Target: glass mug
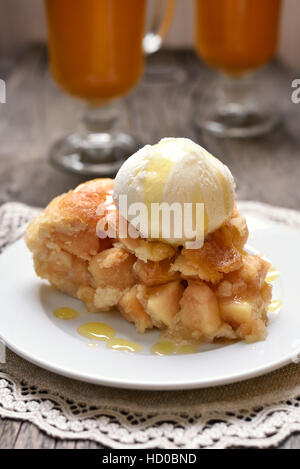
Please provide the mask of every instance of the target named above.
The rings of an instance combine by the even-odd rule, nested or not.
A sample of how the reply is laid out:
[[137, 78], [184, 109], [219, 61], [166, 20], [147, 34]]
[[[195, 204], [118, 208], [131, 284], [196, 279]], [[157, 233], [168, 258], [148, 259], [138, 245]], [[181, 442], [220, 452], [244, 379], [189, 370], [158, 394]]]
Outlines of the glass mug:
[[124, 133], [113, 131], [112, 127], [118, 115], [118, 110], [115, 100], [133, 89], [143, 74], [145, 53], [153, 53], [159, 49], [171, 23], [175, 6], [175, 0], [166, 0], [165, 14], [160, 26], [158, 25], [164, 3], [159, 0], [155, 0], [154, 9], [153, 31], [144, 35], [147, 0], [45, 0], [49, 42], [50, 66], [53, 77], [65, 92], [88, 103], [82, 118], [81, 129], [56, 143], [50, 153], [50, 159], [56, 166], [80, 174], [91, 175], [111, 175], [117, 171], [126, 157], [135, 151], [137, 145], [133, 137]]
[[196, 116], [196, 122], [203, 128], [219, 136], [244, 137], [259, 135], [269, 131], [278, 120], [277, 115], [273, 113], [264, 106], [264, 96], [259, 96], [258, 90], [252, 90], [251, 72], [268, 63], [275, 55], [278, 40], [281, 0], [196, 0], [196, 32], [195, 45], [197, 54], [209, 65], [223, 73], [223, 79], [217, 93], [217, 99], [206, 108], [206, 112]]

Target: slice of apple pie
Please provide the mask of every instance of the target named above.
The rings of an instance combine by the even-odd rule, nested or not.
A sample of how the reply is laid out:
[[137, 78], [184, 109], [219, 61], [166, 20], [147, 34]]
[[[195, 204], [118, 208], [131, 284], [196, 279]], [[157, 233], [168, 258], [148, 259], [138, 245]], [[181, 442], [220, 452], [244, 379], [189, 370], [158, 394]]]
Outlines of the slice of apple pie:
[[[220, 226], [206, 233], [203, 246], [197, 249], [189, 249], [181, 244], [143, 238], [111, 238], [101, 239], [97, 236], [96, 227], [101, 218], [109, 223], [111, 212], [116, 211], [112, 196], [114, 181], [110, 179], [98, 179], [84, 183], [73, 190], [54, 199], [48, 206], [28, 227], [26, 237], [27, 246], [32, 252], [36, 272], [41, 278], [46, 279], [56, 288], [84, 301], [88, 310], [92, 312], [100, 312], [115, 308], [142, 333], [154, 327], [161, 329], [169, 337], [178, 342], [186, 341], [199, 343], [219, 339], [244, 339], [249, 342], [265, 339], [266, 334], [267, 312], [271, 297], [271, 287], [265, 280], [270, 265], [259, 257], [247, 254], [243, 249], [248, 237], [247, 225], [244, 218], [238, 211], [236, 205]], [[97, 210], [100, 205], [105, 208], [100, 215]]]

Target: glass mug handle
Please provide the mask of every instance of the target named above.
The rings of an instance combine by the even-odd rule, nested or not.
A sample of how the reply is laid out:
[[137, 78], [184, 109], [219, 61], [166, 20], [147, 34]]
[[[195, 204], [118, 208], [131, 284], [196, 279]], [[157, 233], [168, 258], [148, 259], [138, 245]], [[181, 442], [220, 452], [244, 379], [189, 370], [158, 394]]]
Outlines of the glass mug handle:
[[167, 33], [171, 24], [175, 10], [175, 6], [176, 0], [166, 0], [166, 5], [164, 17], [160, 23], [161, 11], [163, 2], [160, 0], [152, 0], [155, 2], [152, 22], [151, 23], [151, 30], [144, 36], [143, 43], [143, 49], [146, 54], [151, 54], [159, 50], [162, 44], [163, 40]]

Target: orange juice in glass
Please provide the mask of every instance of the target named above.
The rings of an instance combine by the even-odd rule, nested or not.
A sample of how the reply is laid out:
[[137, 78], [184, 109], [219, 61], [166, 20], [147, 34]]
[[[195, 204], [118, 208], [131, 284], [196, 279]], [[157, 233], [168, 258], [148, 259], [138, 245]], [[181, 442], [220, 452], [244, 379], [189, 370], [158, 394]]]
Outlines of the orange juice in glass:
[[250, 73], [270, 62], [275, 55], [278, 41], [281, 0], [195, 0], [196, 6], [195, 13], [196, 27], [195, 48], [198, 55], [209, 65], [224, 75], [222, 90], [219, 90], [218, 100], [198, 122], [204, 128], [220, 136], [252, 136], [264, 133], [272, 128], [277, 120], [277, 116], [262, 106], [262, 96], [251, 95], [251, 83], [249, 77]]
[[[123, 96], [136, 86], [143, 73], [145, 53], [151, 53], [158, 49], [171, 21], [174, 7], [174, 0], [167, 0], [165, 8], [165, 16], [158, 31], [145, 34], [145, 23], [147, 0], [45, 0], [45, 6], [48, 26], [50, 69], [55, 80], [65, 92], [88, 103], [87, 110], [83, 117], [84, 131], [77, 132], [57, 142], [51, 152], [50, 156], [53, 163], [70, 171], [88, 175], [100, 175], [113, 174], [120, 166], [125, 158], [135, 151], [137, 145], [132, 137], [124, 133], [111, 131], [111, 127], [117, 116], [116, 99]], [[156, 2], [156, 18], [159, 14], [158, 9], [163, 11], [164, 2]]]

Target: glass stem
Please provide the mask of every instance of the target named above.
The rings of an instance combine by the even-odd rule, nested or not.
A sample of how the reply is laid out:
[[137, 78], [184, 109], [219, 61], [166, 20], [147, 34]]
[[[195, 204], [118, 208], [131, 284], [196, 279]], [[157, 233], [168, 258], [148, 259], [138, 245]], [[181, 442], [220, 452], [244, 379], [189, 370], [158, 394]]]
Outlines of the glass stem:
[[253, 75], [249, 75], [242, 77], [235, 78], [224, 75], [221, 75], [217, 95], [218, 105], [220, 114], [228, 114], [241, 116], [255, 111], [256, 105], [255, 93], [254, 90]]
[[112, 131], [118, 119], [119, 111], [118, 100], [112, 101], [105, 101], [98, 105], [86, 104], [83, 112], [81, 118], [81, 134], [95, 134], [108, 133]]
[[253, 74], [236, 77], [220, 75], [214, 89], [214, 95], [206, 101], [204, 106], [199, 107], [194, 116], [194, 121], [197, 126], [206, 131], [219, 137], [232, 138], [246, 138], [258, 136], [265, 134], [274, 128], [278, 121], [278, 114], [274, 108], [274, 103], [268, 102], [268, 90], [265, 85], [262, 89], [263, 82], [253, 73]]

